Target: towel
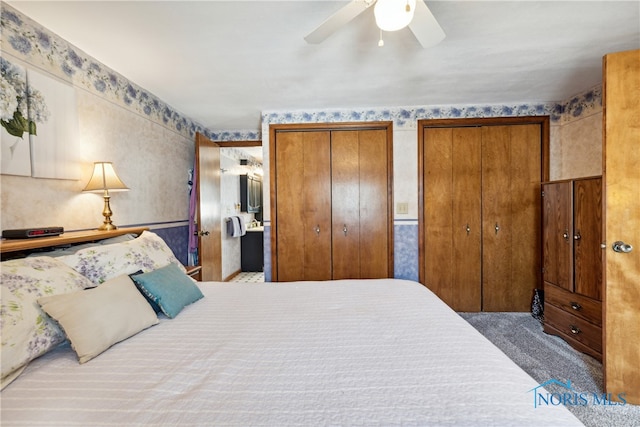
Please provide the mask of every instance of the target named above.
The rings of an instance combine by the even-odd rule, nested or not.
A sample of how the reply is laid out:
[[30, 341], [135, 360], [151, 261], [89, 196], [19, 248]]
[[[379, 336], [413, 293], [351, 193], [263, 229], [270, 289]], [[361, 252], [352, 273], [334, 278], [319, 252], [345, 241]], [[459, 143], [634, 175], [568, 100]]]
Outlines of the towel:
[[236, 217], [238, 220], [240, 228], [240, 236], [244, 236], [246, 233], [246, 225], [242, 217]]
[[246, 228], [243, 219], [238, 216], [233, 216], [228, 218], [226, 222], [227, 228], [227, 232], [228, 236], [233, 237], [240, 237], [246, 235]]

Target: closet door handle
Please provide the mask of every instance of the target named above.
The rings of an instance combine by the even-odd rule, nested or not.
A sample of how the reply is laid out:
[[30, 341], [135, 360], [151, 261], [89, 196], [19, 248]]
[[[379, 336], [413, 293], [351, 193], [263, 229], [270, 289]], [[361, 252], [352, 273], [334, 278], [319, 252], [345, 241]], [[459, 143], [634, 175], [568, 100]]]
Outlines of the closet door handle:
[[563, 234], [563, 238], [567, 241], [569, 240], [569, 235], [568, 230], [565, 229], [565, 230]]
[[579, 241], [581, 239], [581, 235], [579, 231], [576, 235], [573, 236], [575, 237], [573, 237], [575, 241]]
[[467, 223], [466, 227], [466, 231], [467, 235], [469, 235], [471, 230], [469, 224]]
[[320, 228], [319, 225], [315, 225], [317, 226], [314, 229], [315, 233], [319, 236], [320, 232]]
[[496, 222], [494, 229], [495, 229], [495, 234], [497, 235], [500, 229], [499, 224]]
[[346, 224], [343, 225], [343, 230], [342, 230], [345, 236], [347, 236], [348, 230]]

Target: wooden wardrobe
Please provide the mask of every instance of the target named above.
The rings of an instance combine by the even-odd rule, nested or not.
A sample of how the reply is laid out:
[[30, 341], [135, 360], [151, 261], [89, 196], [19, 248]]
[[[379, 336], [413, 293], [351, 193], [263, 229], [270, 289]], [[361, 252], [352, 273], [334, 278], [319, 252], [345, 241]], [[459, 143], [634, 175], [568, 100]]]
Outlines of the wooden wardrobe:
[[540, 282], [540, 184], [548, 174], [547, 158], [549, 134], [548, 117], [518, 117], [508, 118], [442, 120], [422, 120], [418, 122], [419, 135], [419, 244], [420, 280], [456, 311], [526, 311], [530, 309], [533, 292]]
[[380, 278], [393, 277], [392, 122], [362, 123], [332, 124], [273, 125], [270, 129], [271, 227], [272, 281], [321, 280], [352, 278]]
[[544, 330], [548, 333], [561, 336], [575, 348], [602, 361], [602, 288], [603, 252], [601, 248], [602, 238], [602, 177], [590, 177], [579, 179], [548, 182], [542, 185], [543, 195], [543, 279], [545, 295], [544, 322]]

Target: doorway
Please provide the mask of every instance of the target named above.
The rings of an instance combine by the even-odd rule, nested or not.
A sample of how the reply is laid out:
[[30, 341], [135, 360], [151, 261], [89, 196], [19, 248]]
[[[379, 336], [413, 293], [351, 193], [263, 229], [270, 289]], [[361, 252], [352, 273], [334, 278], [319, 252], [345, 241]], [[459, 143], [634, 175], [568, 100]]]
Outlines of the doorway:
[[[220, 163], [221, 175], [221, 201], [220, 206], [223, 231], [221, 238], [222, 256], [222, 281], [248, 281], [253, 282], [264, 281], [263, 267], [264, 263], [263, 242], [264, 238], [262, 219], [262, 166], [263, 158], [261, 141], [239, 141], [237, 142], [219, 142], [221, 149]], [[240, 221], [242, 223], [241, 232], [237, 232]]]

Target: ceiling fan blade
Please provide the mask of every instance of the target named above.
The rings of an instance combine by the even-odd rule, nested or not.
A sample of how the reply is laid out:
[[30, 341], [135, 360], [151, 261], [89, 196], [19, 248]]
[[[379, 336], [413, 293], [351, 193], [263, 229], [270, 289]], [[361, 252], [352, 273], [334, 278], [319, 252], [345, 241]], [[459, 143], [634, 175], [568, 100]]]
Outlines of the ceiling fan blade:
[[308, 43], [317, 44], [322, 42], [336, 31], [367, 9], [369, 5], [364, 0], [353, 0], [348, 4], [340, 9], [326, 20], [317, 28], [306, 36], [304, 38]]
[[429, 9], [426, 5], [423, 0], [417, 0], [413, 19], [409, 25], [409, 27], [424, 49], [435, 45], [442, 41], [445, 37], [445, 33]]

